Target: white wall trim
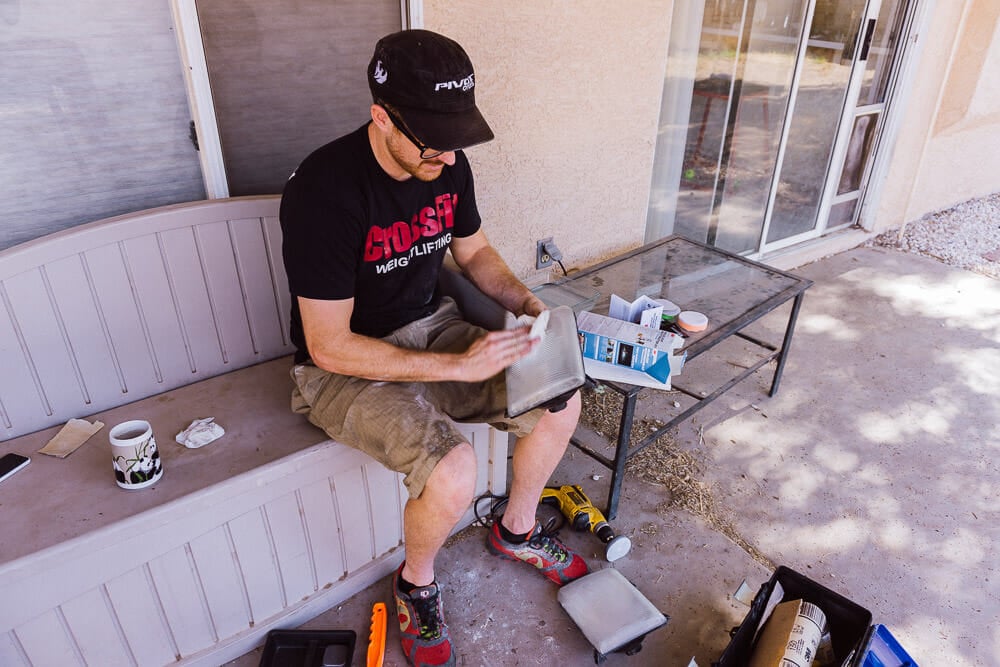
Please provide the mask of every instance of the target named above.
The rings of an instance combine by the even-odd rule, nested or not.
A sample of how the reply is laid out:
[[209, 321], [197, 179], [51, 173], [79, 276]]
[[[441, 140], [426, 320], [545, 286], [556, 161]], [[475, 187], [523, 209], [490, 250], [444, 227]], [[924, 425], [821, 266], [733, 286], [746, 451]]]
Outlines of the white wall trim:
[[422, 0], [401, 0], [401, 13], [404, 27], [410, 29], [418, 29], [424, 27], [423, 3]]
[[200, 160], [207, 199], [225, 198], [230, 195], [223, 157], [220, 137], [208, 72], [195, 0], [171, 0], [171, 4], [190, 107], [198, 138]]

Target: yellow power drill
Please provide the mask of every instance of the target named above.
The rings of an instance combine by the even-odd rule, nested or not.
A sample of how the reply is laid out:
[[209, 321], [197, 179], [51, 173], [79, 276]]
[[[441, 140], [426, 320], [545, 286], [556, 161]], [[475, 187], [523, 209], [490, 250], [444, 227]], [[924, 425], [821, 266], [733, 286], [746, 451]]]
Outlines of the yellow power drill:
[[566, 485], [558, 487], [547, 487], [543, 489], [540, 503], [557, 505], [574, 530], [581, 531], [589, 530], [605, 543], [605, 556], [608, 561], [612, 562], [626, 555], [631, 550], [631, 540], [625, 536], [616, 536], [600, 510], [595, 507], [579, 485]]

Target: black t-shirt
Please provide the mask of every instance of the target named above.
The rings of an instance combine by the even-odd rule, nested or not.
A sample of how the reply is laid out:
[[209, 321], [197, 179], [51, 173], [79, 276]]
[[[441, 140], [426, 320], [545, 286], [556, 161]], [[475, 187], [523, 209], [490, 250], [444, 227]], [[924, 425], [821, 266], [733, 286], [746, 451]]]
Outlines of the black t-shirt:
[[439, 178], [427, 183], [414, 178], [397, 182], [380, 167], [371, 149], [367, 125], [316, 150], [303, 162], [285, 185], [280, 208], [284, 264], [292, 297], [291, 340], [297, 348], [296, 364], [309, 359], [296, 297], [332, 300], [355, 298], [351, 327], [353, 332], [379, 338], [402, 326], [433, 312], [438, 304], [437, 279], [447, 247], [453, 237], [467, 237], [478, 231], [481, 221], [475, 200], [473, 178], [466, 156], [459, 150], [453, 166], [445, 166]]

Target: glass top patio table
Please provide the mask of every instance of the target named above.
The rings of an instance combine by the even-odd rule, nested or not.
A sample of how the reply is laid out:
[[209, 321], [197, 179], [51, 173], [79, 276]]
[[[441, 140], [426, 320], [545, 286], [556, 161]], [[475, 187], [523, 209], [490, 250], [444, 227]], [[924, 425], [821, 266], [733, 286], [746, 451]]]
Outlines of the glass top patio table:
[[[695, 399], [695, 403], [638, 443], [629, 445], [637, 395], [647, 388], [618, 382], [600, 381], [624, 397], [615, 458], [611, 460], [587, 446], [575, 435], [572, 443], [613, 471], [606, 515], [610, 521], [616, 514], [626, 460], [657, 439], [667, 430], [706, 406], [741, 381], [773, 360], [776, 364], [769, 395], [776, 394], [804, 291], [813, 283], [808, 280], [745, 258], [680, 237], [673, 236], [649, 244], [537, 289], [536, 294], [549, 305], [572, 305], [577, 312], [585, 310], [607, 315], [612, 293], [631, 301], [643, 295], [656, 299], [668, 299], [682, 309], [701, 312], [708, 317], [708, 329], [689, 335], [682, 350], [687, 352], [687, 364], [734, 334], [767, 351], [758, 361], [707, 395], [686, 391], [675, 384], [674, 388]], [[789, 300], [793, 301], [782, 344], [775, 345], [746, 334], [743, 329]]]

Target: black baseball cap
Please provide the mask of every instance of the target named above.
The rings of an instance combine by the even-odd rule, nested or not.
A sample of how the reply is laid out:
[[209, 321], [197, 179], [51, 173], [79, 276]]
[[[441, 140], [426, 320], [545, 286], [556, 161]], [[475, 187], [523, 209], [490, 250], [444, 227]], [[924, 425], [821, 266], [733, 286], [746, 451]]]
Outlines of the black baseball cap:
[[375, 103], [388, 103], [401, 117], [406, 126], [421, 142], [434, 149], [447, 151], [459, 149], [486, 142], [495, 136], [475, 104], [475, 79], [472, 63], [464, 49], [452, 39], [428, 30], [415, 29], [393, 33], [379, 40], [368, 68], [368, 81]]

